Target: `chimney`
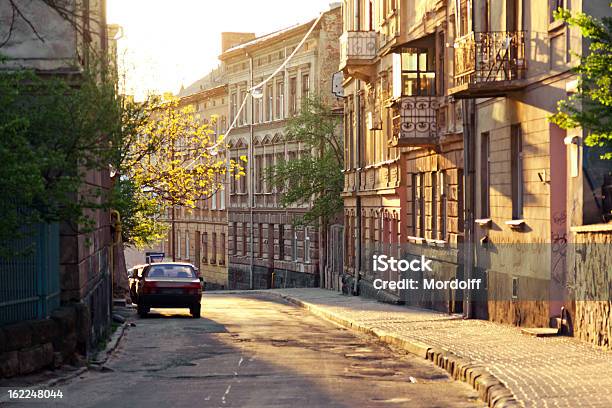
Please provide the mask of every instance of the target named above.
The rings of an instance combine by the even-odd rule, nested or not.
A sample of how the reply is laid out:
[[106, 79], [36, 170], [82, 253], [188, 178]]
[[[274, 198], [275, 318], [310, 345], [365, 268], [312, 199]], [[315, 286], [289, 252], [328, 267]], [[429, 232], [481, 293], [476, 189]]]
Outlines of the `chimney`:
[[222, 46], [222, 53], [226, 52], [229, 49], [233, 47], [255, 39], [255, 33], [230, 32], [221, 32]]

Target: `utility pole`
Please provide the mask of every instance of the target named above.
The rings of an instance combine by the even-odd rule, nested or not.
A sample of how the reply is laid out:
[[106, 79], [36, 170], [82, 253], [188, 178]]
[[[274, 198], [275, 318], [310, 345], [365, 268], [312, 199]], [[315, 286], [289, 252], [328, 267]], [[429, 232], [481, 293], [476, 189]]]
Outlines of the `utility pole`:
[[[355, 180], [356, 212], [356, 235], [354, 238], [356, 245], [354, 281], [353, 294], [357, 295], [359, 288], [358, 282], [362, 265], [362, 252], [361, 231], [362, 227], [361, 222], [361, 213], [362, 209], [361, 196], [359, 195], [360, 183], [360, 172], [362, 168], [362, 154], [361, 145], [362, 139], [361, 128], [361, 104], [360, 95], [361, 81], [357, 78], [354, 83], [355, 88], [354, 105], [355, 129], [356, 141], [355, 145], [356, 149], [356, 166], [355, 173], [357, 176]], [[359, 31], [361, 19], [359, 5], [355, 2], [354, 17], [354, 29]], [[354, 126], [351, 122], [350, 126]]]
[[[172, 201], [171, 216], [171, 245], [172, 261], [176, 263], [176, 225], [175, 210], [175, 206]], [[174, 174], [175, 163], [174, 165], [175, 155], [175, 150], [174, 139], [172, 139], [171, 148], [171, 166]]]
[[[254, 168], [253, 164], [254, 156], [254, 150], [253, 146], [254, 136], [254, 107], [253, 94], [250, 93], [250, 130], [249, 153], [248, 160], [249, 172], [248, 183], [250, 222], [250, 230], [249, 234], [250, 238], [250, 254], [249, 277], [249, 288], [254, 290], [254, 278], [253, 274], [254, 262], [254, 211], [255, 203], [253, 187], [254, 189]], [[249, 60], [250, 81], [249, 88], [250, 90], [254, 85], [253, 60], [252, 56], [247, 53]]]

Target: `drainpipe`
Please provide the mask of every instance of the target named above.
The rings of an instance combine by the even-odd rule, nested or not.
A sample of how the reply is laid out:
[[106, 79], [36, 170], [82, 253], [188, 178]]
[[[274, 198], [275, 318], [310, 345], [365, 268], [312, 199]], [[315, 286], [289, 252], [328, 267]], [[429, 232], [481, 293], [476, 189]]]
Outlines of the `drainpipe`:
[[[354, 100], [355, 122], [357, 164], [356, 172], [357, 178], [355, 181], [356, 203], [356, 253], [353, 294], [358, 295], [358, 284], [361, 268], [362, 255], [361, 228], [361, 211], [362, 205], [359, 193], [360, 187], [360, 172], [362, 167], [361, 158], [361, 142], [362, 138], [361, 131], [361, 105], [360, 96], [361, 80], [355, 79], [355, 96]], [[359, 2], [354, 2], [354, 30], [359, 30], [360, 24], [360, 17]]]
[[[470, 120], [472, 115], [471, 106], [473, 101], [462, 99], [463, 121], [463, 143], [464, 157], [463, 192], [464, 214], [464, 233], [465, 237], [464, 242], [464, 279], [468, 280], [472, 278], [474, 261], [473, 256], [473, 220], [472, 205], [473, 191], [472, 187], [473, 173], [472, 130], [473, 120]], [[472, 318], [474, 314], [472, 306], [472, 294], [469, 288], [464, 293], [464, 318]]]
[[[474, 274], [475, 260], [475, 251], [476, 247], [475, 240], [474, 224], [475, 198], [475, 145], [477, 124], [476, 107], [476, 99], [462, 99], [463, 107], [464, 157], [464, 230], [465, 237], [464, 260], [464, 273], [467, 279], [472, 279]], [[473, 289], [466, 290], [466, 307], [464, 313], [465, 318], [475, 318], [475, 313], [473, 295]], [[471, 7], [471, 19], [468, 31], [474, 31], [475, 11], [473, 6]]]
[[[248, 188], [249, 194], [250, 234], [250, 253], [249, 276], [249, 288], [254, 290], [254, 276], [253, 272], [254, 266], [254, 208], [255, 204], [254, 197], [254, 175], [253, 173], [254, 169], [253, 165], [254, 155], [253, 143], [254, 139], [254, 107], [253, 98], [251, 94], [250, 103], [250, 134], [248, 163], [249, 167], [249, 184]], [[249, 57], [249, 65], [250, 77], [249, 90], [254, 86], [253, 58], [247, 51], [247, 57]]]
[[362, 261], [361, 222], [361, 212], [362, 208], [361, 197], [359, 194], [360, 188], [360, 172], [362, 167], [361, 152], [361, 143], [362, 139], [361, 130], [361, 110], [360, 91], [361, 81], [356, 79], [355, 88], [356, 89], [354, 103], [356, 131], [356, 144], [357, 166], [355, 174], [357, 175], [355, 182], [356, 200], [356, 258], [355, 263], [354, 286], [353, 290], [356, 295], [358, 292], [358, 282], [362, 265], [361, 266]]

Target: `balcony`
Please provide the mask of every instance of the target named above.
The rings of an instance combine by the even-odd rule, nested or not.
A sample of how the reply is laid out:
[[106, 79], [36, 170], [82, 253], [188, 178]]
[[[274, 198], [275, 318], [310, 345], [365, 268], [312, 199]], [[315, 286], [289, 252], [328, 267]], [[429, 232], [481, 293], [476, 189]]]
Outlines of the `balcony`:
[[340, 39], [340, 64], [339, 69], [344, 70], [350, 77], [355, 73], [367, 76], [370, 74], [366, 68], [372, 63], [377, 54], [377, 41], [376, 32], [372, 31], [350, 31], [344, 32]]
[[438, 126], [438, 116], [440, 107], [441, 97], [435, 96], [403, 96], [393, 105], [393, 138], [390, 142], [390, 146], [397, 147], [417, 146], [428, 147], [437, 145], [439, 139]]
[[449, 90], [449, 94], [457, 98], [470, 98], [504, 96], [507, 92], [519, 90], [525, 86], [526, 63], [525, 54], [525, 31], [519, 31], [507, 32], [503, 31], [495, 32], [473, 32], [456, 40], [454, 47], [455, 51], [455, 86]]

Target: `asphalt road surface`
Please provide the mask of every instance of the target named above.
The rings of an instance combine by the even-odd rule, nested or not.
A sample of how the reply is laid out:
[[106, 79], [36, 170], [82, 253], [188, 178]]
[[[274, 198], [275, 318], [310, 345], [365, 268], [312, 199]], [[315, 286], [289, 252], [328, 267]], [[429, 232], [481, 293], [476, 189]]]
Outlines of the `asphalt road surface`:
[[89, 371], [79, 378], [60, 386], [64, 396], [61, 401], [44, 401], [44, 406], [153, 408], [158, 407], [289, 407], [293, 408], [306, 407], [483, 407], [475, 392], [465, 384], [453, 381], [446, 373], [420, 358], [384, 346], [369, 336], [357, 334], [311, 315], [305, 310], [265, 295], [247, 294], [204, 295], [202, 319], [192, 319], [186, 309], [153, 309], [149, 318], [141, 319], [134, 315], [129, 318], [137, 325], [128, 329], [119, 346], [102, 371]]

